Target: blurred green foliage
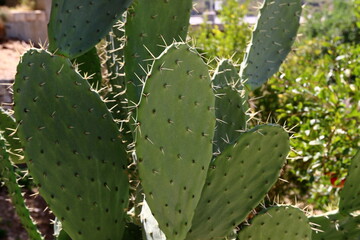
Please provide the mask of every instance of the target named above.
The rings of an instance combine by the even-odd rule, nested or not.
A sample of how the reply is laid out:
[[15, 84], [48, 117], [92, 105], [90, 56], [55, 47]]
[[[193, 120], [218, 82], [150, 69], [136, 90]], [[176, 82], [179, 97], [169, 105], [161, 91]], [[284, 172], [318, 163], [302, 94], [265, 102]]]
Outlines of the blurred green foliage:
[[[280, 73], [270, 79], [268, 83], [254, 93], [252, 103], [256, 111], [260, 111], [256, 118], [265, 122], [271, 120], [291, 128], [295, 137], [291, 143], [294, 150], [282, 175], [286, 182], [279, 181], [271, 193], [270, 197], [278, 196], [283, 197], [280, 201], [297, 199], [306, 204], [310, 203], [318, 210], [328, 210], [333, 206], [337, 206], [338, 198], [337, 194], [344, 184], [348, 166], [360, 143], [360, 45], [356, 44], [360, 42], [360, 0], [334, 0], [332, 5], [317, 7], [309, 5], [305, 6], [304, 13], [305, 22], [300, 29], [300, 36], [296, 43], [293, 51], [282, 66]], [[250, 35], [247, 24], [232, 17], [237, 15], [242, 18], [248, 13], [247, 3], [241, 7], [236, 0], [228, 0], [220, 14], [220, 19], [228, 19], [222, 31], [218, 28], [204, 24], [198, 30], [192, 30], [192, 36], [196, 41], [196, 46], [202, 49], [208, 58], [233, 56], [234, 61], [241, 59]]]
[[221, 26], [208, 24], [205, 16], [204, 23], [196, 27], [191, 27], [189, 35], [196, 41], [196, 46], [204, 52], [207, 58], [231, 58], [235, 61], [242, 59], [245, 51], [245, 47], [251, 36], [251, 30], [248, 24], [243, 20], [248, 11], [248, 7], [250, 0], [246, 0], [243, 4], [239, 4], [237, 0], [227, 0], [223, 5], [222, 9], [219, 11], [218, 16], [222, 22]]

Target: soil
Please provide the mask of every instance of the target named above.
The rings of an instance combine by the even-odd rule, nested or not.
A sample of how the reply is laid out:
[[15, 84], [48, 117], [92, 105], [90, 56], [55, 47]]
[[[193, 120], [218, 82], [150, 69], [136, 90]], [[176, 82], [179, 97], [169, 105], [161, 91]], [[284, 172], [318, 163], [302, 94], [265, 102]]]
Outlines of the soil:
[[[21, 224], [12, 204], [8, 197], [6, 189], [3, 186], [0, 190], [0, 240], [27, 240], [28, 236], [25, 230]], [[53, 228], [51, 221], [54, 217], [50, 212], [47, 207], [46, 202], [37, 194], [30, 190], [25, 189], [24, 195], [26, 200], [26, 204], [30, 210], [30, 213], [32, 217], [37, 224], [39, 230], [45, 238], [47, 240], [52, 240]]]
[[[11, 90], [11, 85], [14, 80], [16, 72], [16, 68], [21, 56], [26, 50], [30, 48], [30, 45], [21, 41], [9, 40], [4, 42], [0, 42], [0, 105], [5, 108], [11, 108], [12, 99]], [[0, 240], [28, 240], [27, 233], [20, 223], [11, 202], [8, 197], [6, 188], [0, 185]], [[55, 218], [49, 211], [45, 202], [37, 193], [36, 189], [22, 189], [31, 214], [37, 225], [40, 231], [45, 237], [46, 240], [53, 240], [53, 227], [51, 220]]]

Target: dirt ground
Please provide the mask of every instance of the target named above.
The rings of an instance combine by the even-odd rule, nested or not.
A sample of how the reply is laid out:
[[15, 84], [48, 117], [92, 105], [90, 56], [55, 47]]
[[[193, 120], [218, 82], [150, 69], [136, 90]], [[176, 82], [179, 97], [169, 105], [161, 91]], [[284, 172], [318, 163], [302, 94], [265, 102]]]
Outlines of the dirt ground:
[[[0, 106], [7, 108], [11, 108], [12, 97], [9, 89], [15, 77], [16, 72], [16, 68], [21, 56], [26, 50], [30, 48], [30, 45], [24, 42], [12, 40], [0, 42]], [[26, 232], [20, 223], [12, 205], [8, 197], [6, 188], [0, 185], [0, 240], [29, 240]], [[34, 192], [28, 189], [24, 189], [24, 195], [26, 199], [27, 206], [31, 209], [31, 215], [37, 223], [38, 227], [47, 240], [53, 239], [52, 235], [53, 227], [50, 223], [50, 221], [53, 217], [46, 208], [46, 204], [42, 198], [38, 196], [36, 197], [32, 196]]]

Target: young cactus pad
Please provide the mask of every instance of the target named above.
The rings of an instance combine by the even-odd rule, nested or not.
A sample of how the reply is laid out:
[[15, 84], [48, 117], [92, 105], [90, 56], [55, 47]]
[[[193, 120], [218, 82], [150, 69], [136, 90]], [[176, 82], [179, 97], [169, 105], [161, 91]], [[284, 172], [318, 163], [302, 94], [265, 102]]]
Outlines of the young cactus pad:
[[300, 0], [265, 0], [263, 7], [261, 9], [257, 24], [253, 32], [251, 42], [244, 57], [240, 73], [242, 79], [250, 89], [256, 89], [266, 82], [268, 78], [278, 71], [279, 67], [290, 51], [293, 43], [296, 37], [299, 26], [299, 21], [302, 9], [301, 2]]
[[24, 199], [22, 195], [21, 190], [17, 182], [16, 175], [12, 166], [5, 144], [5, 140], [0, 133], [0, 180], [0, 184], [3, 181], [8, 190], [11, 200], [15, 208], [16, 212], [20, 219], [20, 220], [27, 232], [30, 240], [41, 240], [43, 239], [38, 231], [36, 226], [32, 220], [28, 209], [25, 204]]
[[193, 219], [191, 230], [187, 238], [189, 240], [203, 240], [220, 239], [228, 234], [239, 224], [246, 219], [246, 217], [251, 210], [256, 207], [276, 181], [289, 151], [289, 138], [288, 134], [282, 127], [274, 125], [262, 125], [242, 134], [237, 141], [227, 147], [211, 164], [203, 191]]
[[259, 215], [255, 216], [250, 225], [241, 230], [239, 234], [239, 239], [242, 240], [312, 240], [312, 233], [310, 225], [308, 220], [305, 214], [299, 209], [294, 207], [286, 206], [278, 206], [276, 207], [272, 207], [260, 213]]
[[115, 21], [120, 17], [133, 0], [84, 0], [80, 1], [62, 0], [52, 0], [52, 6], [50, 19], [48, 27], [49, 43], [49, 47], [50, 51], [55, 51], [59, 54], [72, 58], [77, 57], [87, 52], [105, 36], [110, 30]]
[[212, 154], [212, 142], [215, 123], [215, 115], [214, 106], [215, 98], [212, 88], [207, 66], [195, 50], [187, 45], [176, 43], [167, 48], [161, 56], [156, 59], [145, 85], [138, 111], [138, 123], [136, 143], [136, 150], [140, 175], [147, 202], [161, 229], [169, 240], [183, 240], [191, 225], [192, 218], [204, 184]]
[[73, 240], [121, 239], [124, 228], [124, 210], [127, 206], [128, 198], [128, 177], [124, 170], [127, 166], [126, 153], [121, 141], [121, 135], [108, 110], [97, 93], [93, 91], [87, 81], [80, 76], [74, 69], [72, 64], [68, 59], [58, 56], [54, 56], [43, 50], [30, 49], [22, 58], [18, 66], [14, 87], [15, 115], [19, 124], [18, 133], [25, 150], [25, 158], [31, 174], [40, 189], [40, 193], [47, 202], [50, 208], [62, 223], [63, 228]]
[[128, 13], [125, 28], [127, 39], [125, 50], [125, 60], [126, 62], [125, 69], [127, 81], [127, 95], [130, 102], [137, 103], [140, 97], [143, 86], [141, 81], [145, 81], [147, 71], [152, 59], [159, 56], [163, 51], [165, 45], [170, 45], [174, 40], [179, 41], [186, 40], [186, 37], [189, 23], [190, 13], [192, 6], [192, 0], [135, 0]]

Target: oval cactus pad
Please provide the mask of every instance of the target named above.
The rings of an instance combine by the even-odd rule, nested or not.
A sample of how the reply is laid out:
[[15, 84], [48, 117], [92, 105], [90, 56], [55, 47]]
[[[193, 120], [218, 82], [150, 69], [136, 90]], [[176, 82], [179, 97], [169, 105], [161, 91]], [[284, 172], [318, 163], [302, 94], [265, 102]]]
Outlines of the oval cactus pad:
[[240, 231], [239, 238], [241, 240], [308, 240], [312, 240], [312, 231], [308, 219], [304, 213], [299, 209], [294, 207], [288, 206], [278, 206], [276, 207], [272, 207], [262, 212], [254, 218], [251, 224]]
[[121, 239], [124, 227], [124, 210], [127, 206], [128, 198], [128, 178], [125, 171], [127, 160], [125, 149], [121, 141], [121, 134], [104, 103], [96, 92], [92, 90], [88, 82], [77, 73], [68, 59], [52, 55], [42, 50], [31, 49], [23, 56], [18, 66], [14, 89], [16, 118], [20, 124], [18, 129], [19, 137], [25, 148], [25, 159], [28, 165], [30, 172], [40, 189], [40, 193], [45, 199], [51, 209], [61, 222], [64, 229], [74, 240], [92, 240], [107, 239], [116, 240]]
[[184, 239], [189, 228], [194, 214], [206, 176], [208, 168], [212, 155], [212, 142], [215, 123], [215, 114], [214, 107], [215, 97], [213, 93], [207, 67], [195, 50], [184, 44], [173, 44], [154, 62], [151, 73], [147, 79], [138, 111], [138, 127], [136, 143], [136, 151], [138, 159], [140, 176], [148, 204], [161, 229], [169, 240]]
[[133, 0], [52, 0], [52, 6], [50, 19], [48, 27], [49, 43], [49, 49], [67, 57], [74, 58], [84, 54], [100, 41], [110, 30], [115, 21], [120, 17]]
[[211, 164], [204, 188], [198, 205], [195, 214], [192, 225], [191, 230], [187, 239], [199, 239], [203, 240], [220, 239], [226, 236], [239, 224], [244, 221], [249, 212], [259, 204], [276, 181], [289, 151], [289, 139], [288, 134], [282, 127], [274, 125], [262, 125], [242, 134], [233, 144], [228, 146]]

